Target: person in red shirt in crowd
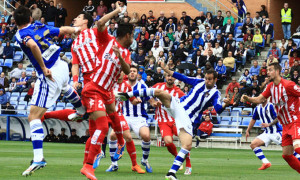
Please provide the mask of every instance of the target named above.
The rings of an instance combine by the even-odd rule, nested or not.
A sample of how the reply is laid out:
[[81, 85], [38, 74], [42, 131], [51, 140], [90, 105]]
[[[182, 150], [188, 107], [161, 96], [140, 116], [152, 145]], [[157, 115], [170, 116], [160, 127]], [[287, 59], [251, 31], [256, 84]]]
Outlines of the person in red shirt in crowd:
[[226, 95], [228, 95], [229, 91], [232, 93], [234, 92], [234, 88], [236, 87], [240, 88], [240, 86], [238, 82], [237, 82], [235, 77], [233, 77], [232, 80], [231, 84], [230, 82], [227, 88], [226, 89]]
[[258, 104], [260, 104], [270, 97], [270, 102], [274, 104], [276, 113], [278, 114], [278, 119], [283, 126], [282, 137], [282, 149], [283, 153], [282, 156], [285, 161], [295, 170], [300, 174], [300, 161], [293, 155], [294, 151], [300, 155], [300, 114], [299, 110], [300, 102], [300, 87], [293, 82], [280, 77], [281, 67], [279, 63], [273, 63], [268, 66], [267, 73], [269, 77], [271, 82], [267, 86], [264, 92], [263, 92], [257, 97], [248, 97], [246, 94], [241, 97], [241, 102], [248, 102]]
[[106, 6], [105, 6], [103, 1], [101, 0], [98, 7], [97, 8], [97, 15], [101, 17], [105, 14], [103, 13], [107, 13], [108, 10]]
[[212, 132], [213, 124], [211, 121], [211, 118], [209, 114], [206, 114], [205, 117], [205, 121], [203, 121], [200, 125], [198, 129], [196, 138], [197, 140], [195, 148], [198, 148], [199, 146], [200, 140], [201, 138], [204, 139], [208, 138]]
[[298, 52], [297, 51], [293, 51], [295, 52], [292, 52], [292, 57], [289, 58], [289, 67], [295, 66], [294, 65], [295, 61], [298, 61], [299, 63], [300, 59], [298, 56]]

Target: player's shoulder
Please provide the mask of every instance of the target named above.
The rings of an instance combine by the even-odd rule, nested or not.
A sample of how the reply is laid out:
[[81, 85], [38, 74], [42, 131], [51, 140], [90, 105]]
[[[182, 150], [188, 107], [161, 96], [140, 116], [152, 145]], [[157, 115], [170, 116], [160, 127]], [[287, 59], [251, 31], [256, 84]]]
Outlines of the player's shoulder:
[[153, 88], [158, 88], [162, 87], [165, 83], [161, 82], [159, 83], [157, 83], [153, 85]]

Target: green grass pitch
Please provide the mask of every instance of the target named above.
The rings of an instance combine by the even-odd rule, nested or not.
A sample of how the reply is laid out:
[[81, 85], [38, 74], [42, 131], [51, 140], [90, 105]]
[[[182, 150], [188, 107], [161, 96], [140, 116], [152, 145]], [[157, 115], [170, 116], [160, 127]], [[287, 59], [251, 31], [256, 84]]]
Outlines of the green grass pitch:
[[[272, 162], [272, 167], [264, 171], [256, 170], [260, 167], [261, 163], [255, 156], [251, 150], [215, 149], [208, 149], [204, 148], [196, 149], [193, 148], [191, 154], [192, 170], [192, 176], [187, 176], [183, 175], [184, 171], [180, 171], [176, 174], [179, 180], [208, 180], [213, 179], [217, 180], [224, 179], [249, 179], [258, 180], [262, 179], [266, 180], [268, 179], [289, 180], [300, 179], [300, 175], [288, 166], [286, 162], [282, 159], [280, 151], [264, 151], [265, 155]], [[36, 171], [32, 176], [25, 178], [34, 180], [38, 179], [43, 180], [82, 180], [87, 179], [79, 172], [82, 166], [84, 144], [70, 144], [44, 143], [44, 154], [48, 164], [44, 169]], [[149, 161], [153, 168], [153, 174], [138, 174], [131, 171], [131, 162], [127, 152], [119, 162], [119, 171], [110, 173], [105, 172], [106, 168], [111, 164], [109, 156], [101, 160], [100, 167], [94, 172], [99, 180], [163, 180], [165, 175], [171, 166], [174, 158], [170, 155], [165, 147], [157, 147], [151, 146]], [[29, 162], [33, 158], [31, 142], [12, 142], [0, 141], [0, 180], [26, 179], [20, 175], [29, 166]], [[139, 165], [142, 154], [141, 147], [137, 145], [137, 156]]]

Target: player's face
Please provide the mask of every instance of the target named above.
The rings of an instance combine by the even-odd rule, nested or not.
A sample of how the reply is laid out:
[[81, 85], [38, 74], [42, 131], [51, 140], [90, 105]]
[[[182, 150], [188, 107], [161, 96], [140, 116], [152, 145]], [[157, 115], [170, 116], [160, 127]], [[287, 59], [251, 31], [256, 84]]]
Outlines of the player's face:
[[84, 19], [84, 15], [82, 14], [78, 15], [74, 20], [74, 26], [79, 27], [80, 27], [84, 24], [88, 22], [86, 21], [88, 20]]
[[270, 81], [273, 81], [275, 79], [276, 75], [276, 70], [275, 72], [274, 66], [269, 66], [267, 69], [267, 76], [269, 77]]
[[130, 71], [130, 73], [128, 77], [129, 80], [134, 81], [137, 79], [137, 73], [138, 75], [137, 70], [136, 68], [131, 68]]
[[175, 81], [175, 78], [171, 77], [173, 76], [168, 75], [164, 78], [166, 78], [166, 81], [168, 85], [173, 85]]
[[208, 89], [212, 89], [214, 86], [217, 80], [218, 79], [213, 77], [215, 76], [212, 74], [205, 74], [205, 84], [207, 88]]

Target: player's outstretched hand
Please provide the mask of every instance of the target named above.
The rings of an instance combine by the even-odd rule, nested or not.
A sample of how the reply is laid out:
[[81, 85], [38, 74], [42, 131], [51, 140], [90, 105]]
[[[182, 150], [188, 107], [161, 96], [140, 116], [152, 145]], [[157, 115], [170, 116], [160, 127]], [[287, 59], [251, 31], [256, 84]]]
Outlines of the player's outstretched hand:
[[156, 101], [151, 105], [156, 108], [157, 107], [161, 106], [162, 104], [160, 101]]
[[72, 85], [75, 90], [77, 90], [79, 83], [77, 81], [72, 83], [74, 84]]
[[248, 96], [246, 95], [242, 95], [241, 100], [242, 104], [243, 103], [247, 102]]
[[117, 1], [115, 5], [116, 5], [116, 9], [117, 9], [121, 12], [122, 11], [122, 7], [120, 7], [120, 1]]
[[120, 58], [120, 51], [118, 47], [119, 46], [114, 45], [112, 48], [117, 57]]
[[44, 76], [48, 78], [52, 81], [54, 82], [54, 79], [53, 79], [51, 70], [47, 68], [43, 69]]
[[164, 71], [166, 68], [164, 61], [160, 60], [158, 63], [158, 64]]
[[263, 128], [269, 127], [269, 124], [267, 123], [262, 123], [261, 126]]
[[231, 105], [230, 104], [230, 99], [228, 98], [224, 99], [223, 101], [226, 105], [227, 106]]
[[135, 98], [131, 103], [134, 105], [136, 105], [142, 103], [142, 100], [139, 98]]

